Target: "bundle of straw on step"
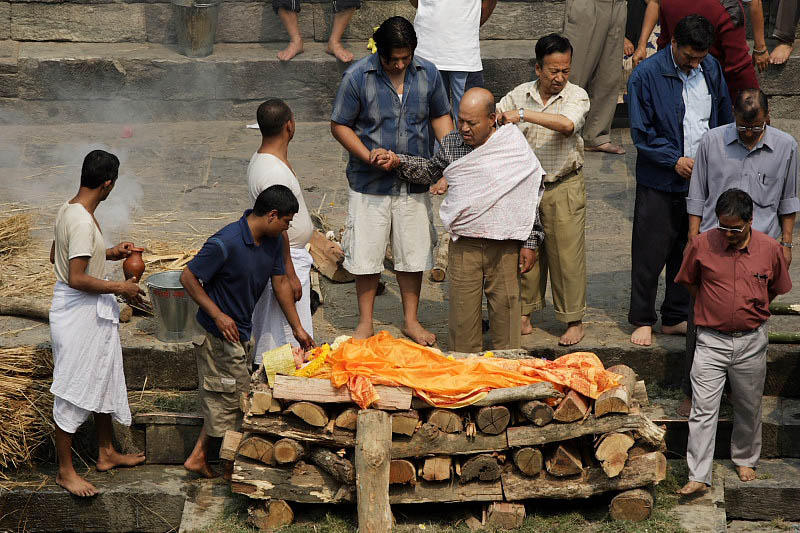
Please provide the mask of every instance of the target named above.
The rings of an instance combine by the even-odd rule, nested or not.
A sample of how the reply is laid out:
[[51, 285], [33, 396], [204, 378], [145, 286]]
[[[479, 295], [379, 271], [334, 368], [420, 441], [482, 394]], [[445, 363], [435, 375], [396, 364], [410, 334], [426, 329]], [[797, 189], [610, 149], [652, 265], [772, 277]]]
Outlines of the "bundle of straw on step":
[[52, 380], [52, 357], [50, 351], [32, 346], [20, 346], [8, 348], [0, 348], [0, 477], [5, 477], [2, 470], [18, 467], [31, 461], [37, 449], [49, 441], [53, 430], [52, 413], [53, 396], [49, 391]]
[[0, 220], [0, 254], [10, 254], [24, 248], [30, 242], [31, 214], [18, 214]]

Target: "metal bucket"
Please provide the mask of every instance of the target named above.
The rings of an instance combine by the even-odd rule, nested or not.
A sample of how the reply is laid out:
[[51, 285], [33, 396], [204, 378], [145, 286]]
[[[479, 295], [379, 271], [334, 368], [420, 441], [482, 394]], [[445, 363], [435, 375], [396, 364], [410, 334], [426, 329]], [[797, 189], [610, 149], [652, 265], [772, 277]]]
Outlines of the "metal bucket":
[[185, 290], [180, 281], [181, 271], [165, 271], [150, 275], [146, 281], [150, 298], [157, 320], [158, 328], [156, 337], [163, 342], [189, 342], [200, 330], [195, 318], [198, 307]]
[[188, 57], [206, 57], [213, 52], [220, 0], [171, 0], [174, 7], [178, 52]]

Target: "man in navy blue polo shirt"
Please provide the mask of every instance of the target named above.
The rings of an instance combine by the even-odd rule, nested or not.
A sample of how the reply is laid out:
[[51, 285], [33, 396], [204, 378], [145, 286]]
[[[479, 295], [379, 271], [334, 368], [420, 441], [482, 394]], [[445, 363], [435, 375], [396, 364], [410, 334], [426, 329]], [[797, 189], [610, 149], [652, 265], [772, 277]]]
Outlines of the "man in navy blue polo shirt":
[[417, 314], [423, 271], [433, 267], [432, 249], [436, 241], [428, 185], [410, 184], [396, 180], [390, 169], [386, 150], [430, 159], [433, 155], [431, 129], [438, 140], [453, 130], [449, 102], [441, 76], [432, 62], [414, 56], [417, 40], [413, 25], [403, 17], [392, 17], [383, 22], [374, 35], [377, 52], [356, 62], [345, 72], [337, 93], [331, 118], [331, 133], [350, 153], [346, 172], [350, 188], [348, 200], [348, 218], [343, 237], [344, 267], [355, 276], [360, 320], [353, 335], [357, 339], [373, 335], [373, 306], [387, 245], [391, 241], [395, 268], [403, 306], [404, 320], [403, 333], [421, 345], [433, 345], [437, 338], [420, 324]]
[[290, 189], [282, 185], [273, 185], [260, 193], [252, 210], [247, 210], [239, 220], [226, 226], [209, 238], [195, 258], [188, 263], [181, 276], [181, 282], [198, 306], [197, 320], [206, 331], [205, 339], [196, 352], [199, 394], [204, 420], [204, 425], [194, 449], [184, 464], [185, 468], [206, 477], [215, 476], [207, 461], [207, 451], [211, 437], [222, 437], [226, 430], [237, 430], [241, 424], [243, 414], [239, 407], [239, 394], [248, 392], [250, 379], [252, 314], [256, 303], [270, 280], [277, 300], [291, 327], [295, 337], [303, 348], [313, 347], [313, 340], [303, 328], [296, 311], [292, 288], [285, 274], [281, 233], [287, 230], [292, 219], [299, 209], [298, 201]]

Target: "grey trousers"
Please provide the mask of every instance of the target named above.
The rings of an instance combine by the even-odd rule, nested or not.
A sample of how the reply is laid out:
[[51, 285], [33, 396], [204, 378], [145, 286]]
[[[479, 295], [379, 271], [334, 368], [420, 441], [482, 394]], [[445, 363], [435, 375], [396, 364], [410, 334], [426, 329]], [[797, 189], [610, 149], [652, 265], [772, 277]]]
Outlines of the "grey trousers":
[[766, 355], [768, 340], [766, 324], [762, 324], [755, 332], [739, 337], [733, 337], [702, 326], [697, 326], [696, 348], [691, 372], [692, 406], [689, 418], [689, 436], [687, 450], [687, 460], [690, 480], [711, 485], [716, 430], [721, 400], [727, 374], [731, 387], [731, 399], [734, 410], [734, 419], [730, 453], [732, 461], [737, 466], [755, 467], [760, 456], [762, 441], [762, 396], [766, 371]]

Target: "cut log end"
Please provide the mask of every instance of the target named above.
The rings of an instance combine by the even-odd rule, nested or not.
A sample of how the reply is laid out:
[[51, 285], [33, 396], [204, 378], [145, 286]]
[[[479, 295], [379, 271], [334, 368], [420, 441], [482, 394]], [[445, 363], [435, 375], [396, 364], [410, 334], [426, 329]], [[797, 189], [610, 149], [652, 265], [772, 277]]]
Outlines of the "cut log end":
[[248, 522], [261, 531], [273, 531], [291, 524], [294, 520], [294, 515], [292, 509], [285, 500], [270, 500], [269, 502], [256, 504], [248, 509]]
[[586, 399], [574, 390], [570, 390], [568, 394], [564, 398], [554, 412], [554, 419], [560, 422], [565, 423], [574, 422], [583, 419], [586, 415], [589, 409], [589, 405]]
[[524, 474], [528, 476], [534, 476], [541, 472], [543, 465], [543, 457], [541, 452], [539, 449], [528, 447], [515, 450], [513, 457], [513, 461], [517, 468]]
[[300, 401], [302, 402], [296, 402], [290, 405], [287, 410], [308, 424], [312, 426], [321, 428], [326, 426], [329, 419], [324, 409], [316, 404]]
[[604, 391], [595, 402], [594, 410], [595, 416], [599, 417], [613, 413], [620, 413], [624, 414], [629, 412], [629, 407], [630, 401], [627, 390], [624, 386], [620, 386]]
[[496, 457], [488, 454], [481, 454], [468, 458], [461, 466], [461, 470], [460, 483], [466, 483], [473, 480], [488, 481], [493, 481], [499, 479], [501, 474], [501, 469]]
[[486, 526], [491, 529], [501, 530], [514, 530], [522, 527], [526, 514], [524, 504], [504, 502], [494, 502], [489, 507], [486, 520]]
[[458, 433], [463, 432], [464, 428], [462, 419], [455, 411], [444, 409], [433, 409], [428, 418], [427, 423], [446, 433]]
[[523, 417], [537, 426], [544, 426], [552, 421], [554, 413], [552, 407], [545, 403], [540, 401], [528, 401], [520, 403], [519, 410]]
[[441, 481], [451, 479], [452, 462], [452, 458], [448, 456], [427, 457], [424, 461], [422, 471], [422, 478], [428, 481]]
[[646, 489], [634, 489], [620, 493], [612, 499], [609, 508], [612, 519], [619, 521], [623, 520], [634, 521], [642, 521], [648, 519], [653, 509], [654, 501], [652, 493]]
[[355, 431], [356, 429], [358, 413], [358, 410], [354, 408], [347, 408], [338, 415], [335, 419], [335, 427]]
[[238, 449], [243, 437], [243, 434], [239, 432], [228, 430], [225, 434], [220, 448], [219, 457], [225, 460], [232, 461], [234, 460]]
[[391, 414], [392, 432], [395, 434], [410, 436], [414, 434], [419, 423], [419, 414], [415, 411], [409, 411], [399, 412]]
[[484, 407], [480, 408], [476, 415], [476, 423], [479, 429], [484, 433], [491, 435], [497, 435], [503, 432], [507, 427], [511, 418], [509, 409], [501, 404], [496, 406]]
[[258, 436], [248, 436], [243, 439], [237, 450], [238, 455], [258, 461], [267, 465], [275, 465], [274, 452], [274, 448], [272, 443]]
[[414, 466], [410, 461], [401, 459], [395, 459], [391, 461], [390, 466], [389, 480], [390, 484], [415, 484], [416, 480], [416, 472]]
[[574, 441], [567, 441], [558, 445], [546, 462], [546, 471], [552, 475], [561, 477], [578, 474], [583, 471], [583, 466], [580, 453]]
[[305, 449], [300, 443], [293, 439], [287, 438], [283, 438], [276, 442], [273, 447], [273, 452], [275, 460], [278, 464], [286, 464], [295, 463], [305, 455]]

